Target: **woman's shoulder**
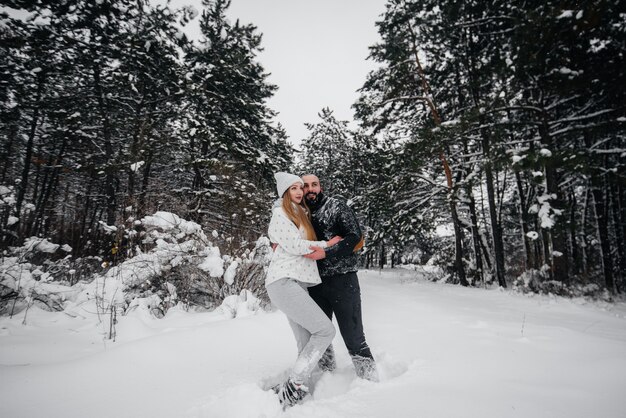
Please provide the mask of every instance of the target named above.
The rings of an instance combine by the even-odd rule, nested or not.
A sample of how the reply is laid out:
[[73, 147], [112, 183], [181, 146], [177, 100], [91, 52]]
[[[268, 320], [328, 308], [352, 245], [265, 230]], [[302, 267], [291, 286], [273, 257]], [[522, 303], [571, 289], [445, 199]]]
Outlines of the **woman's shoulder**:
[[287, 214], [286, 213], [282, 207], [276, 207], [272, 209], [272, 217], [281, 217], [288, 218]]

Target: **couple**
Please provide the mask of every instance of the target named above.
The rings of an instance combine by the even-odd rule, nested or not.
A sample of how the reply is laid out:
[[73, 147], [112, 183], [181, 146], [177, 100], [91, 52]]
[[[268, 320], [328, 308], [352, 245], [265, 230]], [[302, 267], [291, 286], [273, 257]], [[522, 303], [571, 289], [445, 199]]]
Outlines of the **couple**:
[[295, 405], [308, 394], [308, 381], [317, 364], [322, 371], [332, 371], [336, 366], [332, 345], [335, 329], [331, 321], [334, 312], [342, 336], [359, 377], [377, 382], [378, 377], [374, 360], [364, 336], [361, 314], [360, 290], [357, 275], [357, 257], [355, 252], [362, 244], [362, 234], [354, 212], [340, 199], [325, 196], [318, 178], [312, 174], [301, 177], [279, 171], [275, 175], [278, 195], [283, 201], [273, 211], [268, 234], [272, 243], [276, 245], [268, 271], [265, 284], [272, 303], [286, 314], [297, 342], [298, 356], [287, 380], [275, 388], [281, 403], [286, 406]]

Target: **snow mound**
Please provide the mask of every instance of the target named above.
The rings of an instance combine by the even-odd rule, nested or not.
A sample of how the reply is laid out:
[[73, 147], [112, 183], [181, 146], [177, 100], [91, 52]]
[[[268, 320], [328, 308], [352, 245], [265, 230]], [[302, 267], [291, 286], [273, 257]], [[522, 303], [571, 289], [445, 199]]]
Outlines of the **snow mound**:
[[261, 308], [260, 300], [251, 292], [245, 289], [238, 295], [233, 295], [226, 297], [218, 309], [225, 315], [230, 318], [234, 318], [250, 316], [256, 314]]
[[272, 382], [268, 381], [258, 385], [247, 383], [232, 386], [213, 395], [188, 411], [187, 417], [237, 418], [242, 417], [266, 418], [289, 417], [339, 417], [346, 416], [336, 409], [338, 405], [345, 407], [353, 403], [355, 398], [368, 398], [391, 388], [397, 384], [396, 379], [415, 372], [417, 363], [408, 364], [394, 361], [384, 353], [376, 355], [378, 369], [381, 380], [377, 383], [357, 378], [351, 363], [345, 363], [335, 371], [322, 373], [318, 370], [314, 373], [310, 387], [311, 394], [302, 403], [283, 411], [275, 394], [268, 388], [286, 379], [286, 373], [282, 373], [274, 377]]
[[60, 246], [61, 245], [51, 243], [45, 238], [33, 237], [26, 239], [22, 248], [23, 252], [34, 252], [55, 253]]
[[[110, 263], [99, 260], [87, 274], [80, 266], [85, 263], [68, 255], [73, 250], [68, 246], [62, 247], [43, 238], [31, 237], [20, 247], [12, 249], [12, 256], [6, 257], [0, 263], [0, 294], [3, 300], [0, 304], [0, 314], [16, 314], [34, 305], [49, 311], [63, 311], [72, 316], [83, 316], [86, 311], [115, 322], [116, 315], [125, 315], [131, 311], [142, 311], [160, 318], [171, 308], [181, 303], [185, 306], [213, 309], [219, 306], [225, 296], [239, 293], [227, 299], [221, 309], [230, 319], [254, 314], [263, 303], [244, 287], [263, 297], [264, 266], [269, 262], [266, 255], [272, 251], [266, 238], [258, 241], [254, 251], [246, 251], [241, 258], [222, 255], [219, 248], [213, 245], [199, 224], [184, 219], [173, 213], [160, 211], [133, 223], [142, 226], [139, 230], [128, 230], [139, 240], [129, 240], [124, 252], [129, 257], [109, 268]], [[65, 258], [55, 261], [49, 260], [52, 253]], [[230, 263], [226, 271], [224, 265]]]
[[202, 418], [207, 417], [224, 418], [228, 417], [247, 418], [263, 418], [277, 417], [282, 415], [282, 408], [273, 392], [263, 390], [253, 383], [249, 383], [229, 388], [220, 393], [215, 394], [202, 404], [191, 409], [186, 417], [195, 417]]

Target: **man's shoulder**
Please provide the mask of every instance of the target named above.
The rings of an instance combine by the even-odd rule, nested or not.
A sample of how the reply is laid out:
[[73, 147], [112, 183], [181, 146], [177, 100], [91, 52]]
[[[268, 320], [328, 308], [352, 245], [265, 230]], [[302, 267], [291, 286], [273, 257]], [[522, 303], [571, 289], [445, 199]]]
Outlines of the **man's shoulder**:
[[327, 197], [327, 203], [329, 207], [343, 210], [349, 208], [348, 201], [348, 199], [341, 195], [335, 195]]
[[328, 201], [329, 200], [336, 201], [342, 201], [344, 202], [348, 200], [342, 195], [340, 194], [335, 194], [331, 196], [327, 196]]

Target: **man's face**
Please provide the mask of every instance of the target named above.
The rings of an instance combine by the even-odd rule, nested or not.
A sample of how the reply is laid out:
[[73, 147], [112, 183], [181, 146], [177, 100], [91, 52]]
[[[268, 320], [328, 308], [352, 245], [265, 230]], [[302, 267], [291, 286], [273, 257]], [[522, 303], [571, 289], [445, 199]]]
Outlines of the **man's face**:
[[304, 196], [307, 202], [315, 202], [318, 195], [322, 190], [318, 177], [313, 175], [306, 175], [302, 177], [304, 184]]

